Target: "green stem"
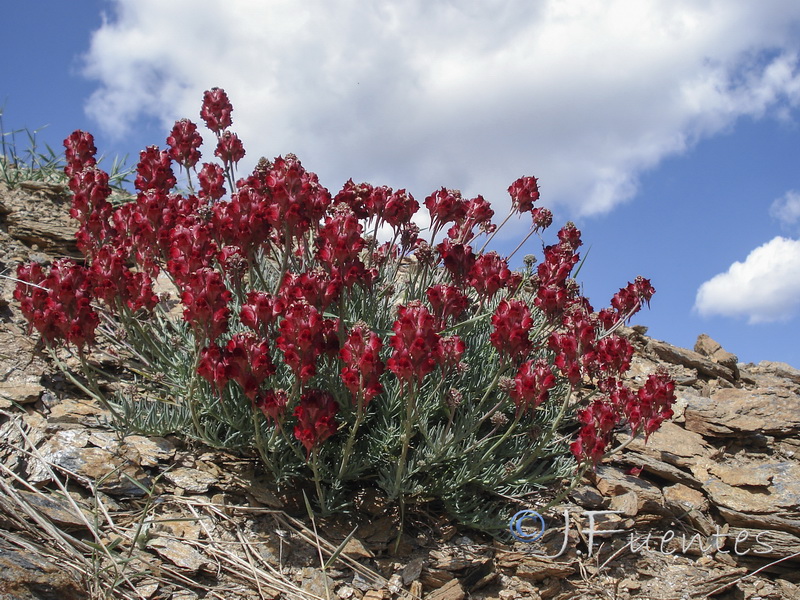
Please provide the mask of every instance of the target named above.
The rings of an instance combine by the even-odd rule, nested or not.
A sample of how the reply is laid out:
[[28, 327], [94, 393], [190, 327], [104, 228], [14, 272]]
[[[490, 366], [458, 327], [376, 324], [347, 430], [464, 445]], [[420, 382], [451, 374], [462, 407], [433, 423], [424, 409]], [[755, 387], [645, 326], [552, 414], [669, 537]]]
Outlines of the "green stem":
[[357, 432], [364, 418], [365, 413], [364, 408], [363, 391], [359, 393], [356, 420], [352, 428], [345, 447], [342, 458], [338, 475], [338, 479], [342, 481], [353, 448]]
[[394, 486], [389, 498], [396, 499], [399, 495], [402, 482], [406, 469], [406, 462], [412, 434], [413, 423], [416, 412], [416, 386], [412, 386], [410, 396], [407, 401], [406, 406], [406, 411], [402, 441], [401, 452], [396, 473]]
[[318, 455], [319, 449], [316, 447], [312, 450], [311, 465], [316, 490], [321, 509], [323, 515], [327, 515], [328, 511], [324, 494], [322, 489], [318, 467]]

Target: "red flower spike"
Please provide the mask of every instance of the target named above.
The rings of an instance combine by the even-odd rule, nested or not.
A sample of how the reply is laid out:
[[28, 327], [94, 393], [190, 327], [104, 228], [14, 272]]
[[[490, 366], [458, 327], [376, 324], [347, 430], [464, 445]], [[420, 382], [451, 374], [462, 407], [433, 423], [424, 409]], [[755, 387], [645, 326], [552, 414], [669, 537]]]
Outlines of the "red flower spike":
[[432, 286], [426, 291], [426, 295], [430, 303], [437, 321], [437, 329], [441, 330], [446, 328], [450, 324], [456, 323], [465, 312], [470, 304], [469, 298], [457, 287], [449, 285], [437, 284]]
[[345, 365], [341, 371], [342, 378], [349, 391], [355, 396], [362, 392], [365, 406], [376, 396], [380, 394], [383, 389], [379, 379], [384, 370], [385, 364], [379, 359], [379, 354], [382, 347], [382, 341], [376, 333], [368, 330], [366, 326], [357, 324], [350, 332], [340, 352], [340, 356]]
[[64, 171], [67, 176], [71, 176], [75, 173], [87, 168], [95, 166], [97, 162], [95, 156], [97, 152], [94, 142], [93, 136], [87, 132], [76, 130], [65, 139], [63, 143], [65, 150], [65, 163]]
[[269, 420], [273, 422], [280, 427], [286, 415], [286, 409], [288, 402], [288, 395], [285, 390], [279, 389], [277, 390], [271, 389], [256, 395], [255, 404]]
[[215, 150], [215, 156], [219, 157], [225, 164], [236, 164], [245, 156], [245, 152], [243, 144], [236, 134], [229, 131], [224, 131], [219, 138], [217, 146]]
[[284, 317], [279, 326], [280, 334], [276, 341], [276, 345], [283, 353], [285, 362], [304, 383], [316, 373], [316, 364], [318, 356], [324, 351], [326, 345], [325, 324], [321, 314], [312, 306], [304, 302], [299, 302], [289, 306], [284, 313]]
[[507, 189], [512, 199], [512, 206], [518, 213], [531, 212], [533, 208], [533, 204], [538, 201], [540, 196], [538, 186], [538, 180], [534, 177], [520, 177]]
[[268, 341], [257, 339], [253, 334], [235, 334], [225, 347], [229, 362], [232, 367], [232, 373], [231, 378], [241, 386], [247, 397], [254, 401], [261, 385], [269, 377], [275, 373], [275, 367], [271, 359]]
[[493, 233], [496, 229], [496, 225], [491, 223], [491, 218], [495, 215], [490, 205], [482, 196], [479, 196], [467, 202], [464, 218], [457, 221], [448, 231], [448, 237], [453, 240], [463, 243], [468, 243], [476, 236], [475, 229], [478, 228], [481, 233]]
[[197, 369], [197, 373], [209, 382], [219, 394], [231, 378], [233, 373], [227, 354], [217, 344], [212, 344], [201, 350]]
[[534, 410], [549, 399], [549, 392], [556, 384], [556, 378], [549, 365], [544, 359], [540, 358], [535, 361], [527, 361], [520, 366], [514, 379], [514, 386], [511, 391], [511, 396], [516, 405], [518, 414]]
[[270, 325], [274, 323], [280, 315], [284, 312], [286, 305], [283, 299], [274, 297], [266, 292], [256, 291], [252, 291], [247, 293], [247, 302], [243, 304], [240, 313], [240, 319], [242, 324], [262, 334], [266, 333]]
[[466, 345], [462, 339], [457, 335], [441, 337], [440, 342], [440, 351], [439, 364], [444, 374], [454, 369], [460, 369], [465, 366], [460, 361], [466, 349]]
[[444, 266], [451, 275], [454, 283], [460, 286], [464, 285], [472, 268], [476, 261], [476, 257], [470, 246], [458, 243], [454, 243], [449, 239], [444, 239], [436, 248], [443, 262]]
[[213, 201], [218, 200], [225, 195], [226, 191], [224, 187], [224, 170], [219, 165], [212, 163], [204, 163], [202, 168], [198, 174], [200, 186], [200, 197], [209, 199]]
[[200, 115], [210, 130], [217, 134], [232, 125], [231, 115], [233, 108], [227, 95], [223, 89], [215, 87], [208, 91], [204, 92], [203, 103]]
[[385, 207], [382, 213], [377, 214], [396, 231], [401, 229], [410, 224], [412, 216], [420, 209], [419, 203], [405, 189], [401, 189], [392, 193], [386, 201]]
[[425, 205], [429, 210], [431, 218], [431, 228], [434, 232], [438, 231], [446, 224], [450, 222], [457, 222], [463, 220], [466, 215], [467, 202], [462, 197], [460, 191], [442, 188], [426, 198]]
[[264, 183], [277, 210], [272, 213], [270, 223], [282, 237], [285, 231], [289, 235], [289, 239], [281, 239], [281, 243], [292, 245], [292, 240], [299, 239], [314, 225], [324, 217], [331, 200], [328, 190], [319, 184], [316, 174], [306, 171], [296, 156], [290, 154], [285, 157], [277, 157], [264, 176]]
[[64, 341], [80, 349], [93, 343], [95, 330], [99, 323], [99, 317], [91, 306], [93, 298], [87, 269], [67, 259], [60, 259], [53, 262], [49, 272], [46, 276], [39, 264], [20, 265], [17, 270], [18, 283], [13, 294], [15, 299], [20, 302], [21, 309], [29, 324], [29, 332], [36, 329], [47, 343], [56, 343]]
[[558, 233], [558, 236], [560, 243], [574, 253], [582, 244], [581, 237], [581, 233], [572, 222], [568, 222]]
[[285, 276], [280, 289], [280, 296], [287, 305], [303, 301], [315, 307], [318, 311], [323, 312], [333, 303], [337, 301], [340, 296], [343, 285], [342, 281], [337, 273], [327, 273], [321, 269], [315, 269], [309, 272], [305, 272], [298, 275], [290, 272]]
[[100, 248], [94, 257], [90, 270], [90, 276], [93, 286], [93, 294], [96, 298], [101, 299], [111, 308], [116, 309], [121, 302], [126, 305], [133, 311], [141, 309], [152, 310], [158, 302], [158, 298], [153, 291], [152, 280], [148, 274], [140, 272], [133, 273], [127, 266], [126, 261], [127, 255], [121, 249], [106, 245]]
[[387, 367], [403, 382], [412, 382], [420, 383], [425, 376], [434, 370], [441, 359], [440, 337], [436, 332], [436, 321], [429, 311], [416, 300], [405, 306], [398, 307], [398, 317], [393, 326], [394, 334], [389, 342], [394, 351], [387, 362]]
[[515, 361], [524, 359], [533, 347], [529, 336], [533, 325], [533, 321], [530, 310], [524, 302], [514, 299], [502, 299], [498, 305], [492, 318], [494, 330], [490, 335], [490, 341], [502, 358], [509, 358]]
[[183, 318], [198, 332], [212, 342], [228, 329], [228, 320], [230, 313], [228, 305], [232, 298], [231, 292], [226, 289], [221, 274], [209, 268], [202, 268], [187, 276], [185, 280], [185, 287], [181, 297], [184, 308]]
[[310, 390], [302, 395], [299, 403], [293, 413], [298, 422], [294, 429], [294, 435], [303, 445], [306, 449], [308, 457], [323, 442], [336, 433], [337, 429], [335, 418], [339, 408], [337, 403], [330, 393], [319, 390]]
[[171, 167], [171, 160], [169, 154], [165, 151], [160, 150], [157, 146], [149, 146], [140, 153], [140, 160], [137, 166], [137, 176], [134, 183], [136, 189], [143, 191], [150, 190], [156, 190], [167, 193], [176, 185], [177, 181]]
[[548, 228], [552, 224], [553, 218], [552, 212], [546, 208], [535, 208], [531, 211], [532, 215], [533, 225], [534, 231], [542, 231]]
[[176, 121], [166, 142], [169, 147], [168, 153], [171, 159], [184, 167], [188, 170], [195, 166], [201, 156], [199, 149], [203, 141], [197, 130], [197, 125], [187, 119]]
[[507, 261], [499, 256], [496, 252], [492, 251], [481, 255], [476, 259], [469, 272], [469, 283], [476, 291], [479, 297], [483, 300], [491, 299], [499, 290], [506, 287], [511, 277], [511, 271], [509, 270]]

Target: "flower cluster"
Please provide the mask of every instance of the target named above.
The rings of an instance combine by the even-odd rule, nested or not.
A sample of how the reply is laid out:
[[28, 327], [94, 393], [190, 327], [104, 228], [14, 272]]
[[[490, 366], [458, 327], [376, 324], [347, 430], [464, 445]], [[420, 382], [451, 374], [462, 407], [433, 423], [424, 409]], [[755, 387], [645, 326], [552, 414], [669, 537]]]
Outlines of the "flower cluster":
[[29, 322], [29, 330], [36, 329], [44, 341], [51, 344], [63, 339], [80, 349], [94, 341], [95, 330], [100, 321], [98, 315], [92, 306], [92, 283], [86, 269], [67, 259], [62, 259], [54, 262], [46, 276], [40, 264], [20, 265], [17, 270], [17, 277], [20, 282], [14, 292], [14, 297], [20, 304], [21, 312]]
[[[609, 306], [596, 313], [573, 278], [582, 245], [581, 232], [570, 222], [560, 229], [538, 265], [517, 273], [510, 258], [483, 249], [498, 230], [492, 205], [480, 195], [468, 200], [458, 191], [440, 187], [424, 200], [431, 226], [423, 241], [415, 218], [421, 206], [406, 190], [349, 181], [334, 195], [293, 154], [258, 161], [250, 175], [236, 174], [246, 155], [242, 141], [233, 130], [233, 106], [222, 88], [205, 92], [200, 117], [217, 140], [211, 162], [201, 162], [202, 137], [195, 122], [181, 118], [170, 131], [163, 149], [153, 145], [141, 152], [136, 170], [136, 200], [113, 207], [107, 175], [96, 165], [94, 140], [79, 130], [65, 140], [66, 162], [78, 243], [86, 262], [56, 261], [47, 269], [36, 263], [19, 267], [15, 296], [30, 324], [50, 346], [65, 342], [82, 350], [94, 341], [101, 311], [136, 331], [131, 343], [151, 344], [138, 352], [167, 369], [179, 363], [164, 358], [179, 350], [189, 356], [189, 379], [165, 395], [207, 405], [190, 411], [194, 436], [243, 426], [267, 464], [288, 477], [304, 471], [304, 463], [275, 468], [277, 462], [306, 457], [319, 491], [324, 478], [334, 489], [368, 471], [393, 499], [415, 492], [432, 473], [451, 473], [466, 489], [481, 485], [492, 494], [543, 472], [526, 461], [506, 476], [483, 466], [500, 452], [511, 465], [519, 455], [553, 456], [567, 450], [566, 436], [575, 435], [570, 447], [578, 463], [594, 465], [606, 454], [613, 432], [623, 426], [649, 436], [671, 413], [675, 386], [665, 373], [656, 373], [636, 392], [622, 383], [634, 350], [617, 328], [650, 301], [655, 289], [641, 276], [615, 294]], [[523, 176], [509, 187], [511, 218], [531, 213], [530, 235], [542, 232], [552, 224], [552, 212], [536, 205], [540, 196], [537, 178]], [[169, 319], [153, 289], [157, 278], [166, 279], [176, 288], [181, 310], [167, 335], [148, 337]], [[589, 403], [575, 403], [573, 393], [588, 387], [597, 390]], [[532, 431], [548, 427], [559, 435], [516, 435], [517, 425]], [[178, 175], [190, 192], [177, 192]], [[550, 424], [544, 415], [560, 415]]]

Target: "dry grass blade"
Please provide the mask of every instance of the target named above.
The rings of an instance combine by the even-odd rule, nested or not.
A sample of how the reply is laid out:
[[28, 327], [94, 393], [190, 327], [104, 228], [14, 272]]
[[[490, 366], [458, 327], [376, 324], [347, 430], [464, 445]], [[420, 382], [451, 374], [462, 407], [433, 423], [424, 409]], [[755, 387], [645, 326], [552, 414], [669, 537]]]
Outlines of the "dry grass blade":
[[[43, 466], [65, 502], [64, 509], [83, 525], [90, 537], [90, 541], [77, 538], [63, 530], [21, 493], [19, 489], [43, 498], [48, 497], [0, 462], [0, 511], [7, 522], [24, 534], [18, 535], [0, 529], [0, 536], [29, 552], [70, 568], [74, 572], [78, 573], [85, 583], [89, 597], [95, 600], [118, 598], [122, 600], [145, 600], [137, 584], [145, 575], [149, 581], [188, 591], [197, 587], [197, 583], [165, 565], [160, 568], [161, 576], [156, 576], [146, 573], [149, 555], [142, 551], [134, 553], [136, 529], [118, 527], [114, 522], [110, 513], [98, 496], [94, 494], [96, 517], [88, 518], [69, 492], [62, 478], [68, 477], [94, 489], [90, 482], [44, 458], [29, 438], [18, 416], [0, 410], [0, 415], [10, 419], [27, 447], [7, 444], [7, 448], [36, 461]], [[131, 549], [126, 558], [113, 553], [126, 543]], [[145, 570], [128, 574], [132, 565], [139, 564]], [[108, 542], [112, 533], [115, 541]]]

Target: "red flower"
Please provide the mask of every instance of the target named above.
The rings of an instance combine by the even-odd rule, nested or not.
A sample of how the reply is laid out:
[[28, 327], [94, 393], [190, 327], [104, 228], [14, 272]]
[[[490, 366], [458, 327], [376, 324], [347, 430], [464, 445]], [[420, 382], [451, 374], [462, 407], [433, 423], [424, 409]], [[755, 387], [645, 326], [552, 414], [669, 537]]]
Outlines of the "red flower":
[[92, 307], [91, 281], [85, 268], [76, 264], [67, 258], [54, 261], [46, 277], [39, 264], [20, 265], [17, 270], [18, 283], [13, 294], [15, 299], [20, 302], [21, 310], [29, 324], [29, 332], [35, 328], [47, 343], [56, 343], [62, 340], [73, 344], [79, 349], [94, 342], [94, 333], [99, 321], [99, 317]]
[[398, 307], [398, 316], [393, 325], [394, 334], [390, 341], [393, 351], [387, 363], [388, 368], [403, 382], [415, 382], [420, 383], [424, 377], [435, 369], [441, 358], [440, 337], [436, 332], [436, 321], [429, 311], [416, 300], [405, 306]]
[[547, 362], [540, 358], [535, 361], [526, 361], [520, 366], [514, 379], [514, 386], [511, 391], [511, 396], [516, 405], [518, 414], [534, 409], [549, 399], [549, 392], [556, 384], [556, 378]]
[[224, 129], [231, 126], [232, 122], [231, 115], [233, 108], [227, 95], [223, 89], [215, 87], [204, 93], [202, 109], [200, 115], [210, 130], [218, 134]]
[[259, 340], [253, 334], [239, 334], [233, 336], [226, 346], [226, 354], [232, 369], [231, 378], [241, 386], [248, 398], [254, 401], [262, 383], [275, 372], [275, 367], [271, 359], [269, 345], [266, 340]]
[[450, 222], [457, 222], [465, 218], [467, 202], [462, 197], [460, 191], [442, 188], [426, 198], [425, 205], [429, 210], [431, 217], [431, 230], [435, 232], [439, 231], [444, 225]]
[[459, 243], [453, 243], [449, 238], [444, 240], [436, 247], [443, 262], [444, 266], [451, 275], [453, 282], [460, 286], [465, 283], [472, 268], [476, 261], [476, 257], [470, 246]]
[[520, 177], [507, 189], [512, 199], [512, 206], [518, 213], [530, 212], [533, 208], [533, 203], [539, 200], [540, 196], [538, 186], [538, 180], [534, 177]]
[[381, 393], [383, 389], [379, 379], [384, 370], [384, 363], [378, 358], [383, 343], [377, 334], [367, 329], [365, 325], [356, 324], [351, 330], [340, 352], [340, 356], [345, 365], [341, 371], [342, 379], [350, 392], [355, 396], [363, 393], [364, 405], [368, 404], [374, 397]]
[[478, 257], [475, 261], [469, 272], [469, 284], [475, 289], [478, 294], [479, 298], [486, 300], [490, 299], [496, 294], [499, 289], [506, 287], [511, 277], [511, 271], [509, 270], [507, 261], [499, 256], [496, 252], [492, 251]]
[[441, 330], [447, 327], [449, 323], [456, 323], [470, 305], [470, 299], [458, 288], [454, 286], [441, 284], [437, 284], [432, 286], [426, 291], [426, 295], [432, 307], [434, 315], [437, 321], [437, 329]]
[[323, 270], [318, 268], [308, 272], [304, 272], [298, 275], [290, 272], [285, 276], [280, 289], [280, 296], [287, 305], [300, 301], [304, 301], [313, 306], [319, 311], [324, 312], [330, 305], [338, 300], [342, 289], [342, 281], [337, 273], [328, 274]]
[[398, 230], [409, 224], [412, 216], [418, 211], [419, 207], [418, 203], [411, 194], [407, 193], [405, 189], [401, 189], [392, 193], [387, 200], [383, 212], [377, 215], [396, 230]]
[[491, 218], [495, 215], [490, 205], [482, 196], [479, 196], [467, 202], [464, 217], [457, 220], [455, 224], [448, 230], [448, 237], [453, 240], [463, 243], [467, 243], [475, 237], [475, 227], [479, 228], [480, 232], [485, 233], [493, 233], [496, 229], [496, 225], [491, 224]]
[[301, 396], [300, 401], [293, 414], [299, 420], [294, 429], [294, 435], [306, 448], [307, 456], [323, 442], [336, 433], [337, 427], [335, 416], [338, 411], [338, 404], [330, 393], [319, 390], [310, 390]]
[[461, 362], [461, 359], [466, 349], [466, 345], [462, 339], [457, 335], [440, 337], [440, 354], [439, 363], [443, 373], [448, 373], [454, 368], [463, 370], [464, 366]]
[[216, 344], [211, 344], [201, 350], [197, 369], [197, 373], [209, 382], [219, 394], [231, 378], [233, 371], [227, 353]]
[[285, 309], [285, 302], [280, 298], [276, 298], [266, 292], [256, 291], [252, 291], [247, 293], [247, 302], [243, 304], [240, 313], [240, 319], [242, 324], [260, 333], [265, 334], [271, 324], [275, 322]]
[[167, 193], [176, 185], [177, 181], [171, 167], [171, 160], [167, 151], [162, 151], [156, 146], [149, 146], [140, 153], [140, 160], [137, 166], [137, 176], [134, 183], [136, 189], [144, 191], [147, 190], [157, 190]]
[[266, 417], [280, 427], [285, 417], [288, 400], [288, 395], [285, 390], [279, 389], [277, 390], [271, 389], [256, 395], [255, 404], [263, 413]]
[[280, 334], [276, 341], [276, 345], [283, 353], [285, 362], [304, 383], [316, 373], [316, 364], [318, 356], [323, 352], [327, 350], [330, 342], [326, 333], [330, 330], [331, 324], [330, 320], [324, 320], [318, 310], [306, 302], [298, 302], [289, 306], [284, 313], [284, 317], [279, 326]]
[[232, 298], [231, 292], [226, 289], [221, 274], [209, 268], [202, 268], [186, 277], [184, 290], [181, 297], [184, 308], [183, 318], [199, 333], [212, 342], [228, 329], [228, 320], [230, 313], [228, 305]]
[[198, 132], [196, 124], [187, 119], [182, 119], [175, 122], [171, 132], [166, 141], [169, 148], [169, 156], [176, 162], [184, 166], [187, 170], [194, 166], [199, 160], [201, 155], [199, 149], [203, 142], [202, 138]]
[[122, 303], [134, 311], [143, 308], [151, 311], [159, 301], [152, 288], [152, 280], [148, 274], [140, 272], [132, 272], [126, 265], [125, 255], [121, 249], [106, 245], [101, 247], [95, 256], [90, 269], [90, 275], [93, 286], [93, 295], [97, 298], [104, 300], [109, 307], [116, 309]]
[[65, 163], [64, 171], [67, 176], [71, 176], [75, 173], [87, 168], [95, 166], [97, 161], [95, 157], [97, 150], [95, 146], [93, 137], [90, 133], [76, 130], [65, 139], [63, 143], [65, 150]]
[[236, 134], [229, 131], [224, 131], [220, 136], [215, 151], [215, 155], [221, 159], [226, 164], [236, 164], [244, 157], [245, 151], [242, 143]]
[[200, 183], [200, 197], [204, 198], [208, 198], [212, 200], [218, 200], [223, 197], [226, 192], [224, 185], [224, 170], [219, 165], [212, 163], [204, 163], [202, 168], [198, 174], [198, 178]]
[[533, 326], [533, 321], [530, 310], [524, 302], [514, 299], [502, 299], [498, 305], [492, 318], [494, 330], [490, 337], [490, 341], [502, 357], [517, 360], [524, 359], [531, 350], [532, 344], [530, 333]]

